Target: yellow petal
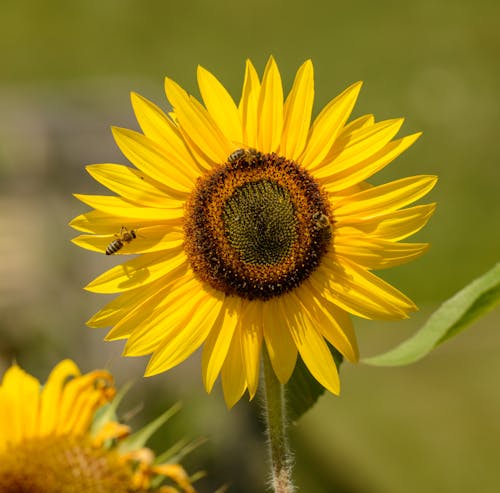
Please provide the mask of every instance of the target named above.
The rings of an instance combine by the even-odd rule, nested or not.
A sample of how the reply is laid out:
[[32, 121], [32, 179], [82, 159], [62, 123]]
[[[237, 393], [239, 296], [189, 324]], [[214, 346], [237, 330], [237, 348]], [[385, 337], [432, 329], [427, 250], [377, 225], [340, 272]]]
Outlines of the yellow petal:
[[[165, 333], [164, 326], [176, 323], [181, 318], [186, 316], [187, 309], [191, 313], [196, 309], [193, 304], [192, 291], [198, 287], [198, 282], [194, 280], [192, 276], [179, 274], [177, 279], [172, 281], [173, 277], [177, 271], [168, 276], [165, 284], [161, 282], [156, 290], [153, 285], [149, 286], [142, 299], [122, 316], [104, 338], [108, 341], [123, 339], [128, 339], [123, 352], [123, 356], [142, 356], [152, 353], [164, 338]], [[181, 280], [186, 286], [180, 285]], [[191, 289], [191, 293], [188, 293], [187, 289]]]
[[39, 430], [40, 436], [48, 435], [56, 430], [60, 419], [60, 406], [64, 385], [69, 379], [81, 376], [79, 368], [72, 360], [67, 359], [60, 362], [51, 372], [42, 392], [40, 406], [40, 421]]
[[242, 142], [243, 137], [241, 120], [238, 110], [231, 96], [220, 82], [212, 74], [202, 67], [198, 66], [197, 76], [200, 92], [206, 107], [212, 118], [227, 138], [234, 142]]
[[[297, 298], [301, 300], [303, 309], [307, 311], [310, 319], [316, 322], [314, 325], [321, 334], [341, 353], [351, 362], [357, 361], [359, 355], [356, 337], [351, 323], [346, 323], [345, 327], [340, 324], [340, 321], [335, 318], [334, 314], [339, 314], [340, 310], [335, 307], [325, 299], [319, 299], [314, 296], [309, 284], [305, 284], [295, 291]], [[348, 317], [342, 316], [342, 321], [345, 322]]]
[[99, 276], [85, 287], [86, 290], [97, 293], [111, 293], [127, 291], [138, 287], [143, 286], [155, 281], [186, 262], [186, 257], [182, 247], [170, 250], [166, 256], [164, 252], [145, 254], [112, 268]]
[[357, 163], [353, 161], [341, 171], [337, 171], [335, 162], [332, 167], [333, 174], [321, 180], [324, 187], [328, 192], [334, 194], [353, 186], [365, 180], [386, 166], [407, 149], [417, 140], [421, 133], [417, 133], [394, 141], [390, 142], [384, 146], [381, 150], [367, 159]]
[[172, 80], [166, 77], [165, 84], [165, 88], [168, 100], [172, 105], [179, 123], [197, 145], [206, 155], [211, 160], [216, 163], [224, 163], [234, 147], [231, 143], [218, 127], [206, 109], [197, 101], [193, 98], [188, 96], [186, 92], [177, 84]]
[[[157, 208], [140, 206], [120, 197], [111, 196], [93, 195], [74, 194], [75, 198], [92, 207], [104, 213], [125, 218], [129, 221], [134, 220], [138, 222], [135, 226], [139, 225], [142, 219], [150, 221], [154, 219], [158, 222], [182, 218], [184, 214], [184, 210], [182, 206], [182, 202], [171, 200], [169, 204], [172, 208]], [[163, 206], [167, 205], [165, 200]]]
[[357, 216], [361, 219], [374, 217], [380, 214], [385, 214], [405, 206], [417, 200], [426, 194], [433, 188], [437, 181], [437, 176], [420, 175], [401, 179], [366, 190], [341, 199], [334, 204], [336, 221], [348, 216], [354, 217]]
[[[122, 227], [125, 227], [129, 230], [137, 228], [138, 224], [130, 222], [126, 217], [118, 216], [97, 210], [93, 210], [76, 217], [69, 223], [71, 227], [79, 231], [98, 234], [108, 234], [112, 231], [119, 232]], [[140, 225], [149, 226], [157, 225], [158, 219], [153, 216], [148, 218], [141, 217], [140, 221]], [[175, 227], [182, 225], [182, 216], [176, 219], [161, 220], [170, 226]], [[141, 208], [134, 213], [139, 216]]]
[[224, 307], [221, 312], [219, 322], [214, 325], [204, 345], [202, 356], [202, 372], [204, 384], [207, 392], [211, 391], [225, 361], [238, 322], [241, 305], [239, 298], [235, 297], [227, 297], [224, 303]]
[[230, 408], [236, 404], [247, 388], [246, 379], [246, 373], [244, 367], [241, 349], [241, 323], [238, 323], [229, 349], [221, 371], [221, 375], [224, 397], [227, 407]]
[[325, 256], [322, 261], [322, 265], [309, 278], [318, 298], [323, 297], [348, 312], [364, 318], [373, 319], [395, 319], [408, 318], [408, 313], [417, 309], [413, 302], [398, 290], [370, 272], [343, 258], [342, 265], [337, 264], [331, 257]]
[[343, 258], [347, 258], [352, 262], [367, 269], [380, 269], [392, 267], [406, 263], [419, 257], [428, 250], [429, 245], [425, 243], [396, 243], [392, 241], [375, 238], [352, 236], [342, 236], [337, 233], [335, 241], [335, 254]]
[[283, 125], [283, 92], [280, 74], [274, 58], [270, 57], [265, 69], [263, 77], [258, 106], [258, 150], [265, 153], [275, 152], [278, 148], [281, 140]]
[[258, 105], [261, 87], [258, 75], [251, 61], [247, 59], [246, 64], [245, 76], [239, 110], [241, 116], [241, 120], [243, 128], [243, 138], [245, 143], [250, 147], [256, 148], [258, 145], [257, 134], [258, 136], [258, 124], [259, 120], [258, 113]]
[[322, 336], [316, 330], [313, 322], [310, 318], [308, 312], [304, 310], [300, 299], [292, 292], [290, 297], [293, 301], [285, 303], [286, 312], [291, 322], [289, 330], [302, 359], [309, 370], [316, 380], [328, 390], [333, 393], [338, 395], [340, 391], [340, 383], [336, 366], [330, 351]]
[[[123, 247], [115, 253], [116, 255], [142, 253], [148, 253], [172, 249], [181, 246], [184, 242], [184, 233], [180, 226], [169, 226], [160, 225], [156, 226], [142, 227], [133, 230], [137, 237], [128, 243], [123, 242]], [[107, 246], [119, 236], [119, 233], [104, 235], [81, 235], [71, 240], [75, 244], [86, 249], [103, 253], [106, 251]]]
[[403, 119], [397, 119], [380, 122], [370, 127], [357, 130], [344, 139], [340, 139], [335, 144], [322, 165], [315, 172], [315, 177], [322, 178], [337, 173], [348, 172], [349, 168], [374, 156], [394, 137], [399, 130], [403, 122]]
[[280, 383], [286, 384], [293, 372], [295, 366], [297, 355], [297, 349], [289, 331], [287, 317], [281, 305], [280, 298], [276, 297], [266, 301], [263, 305], [263, 331], [267, 349], [273, 369]]
[[1, 406], [0, 415], [2, 422], [3, 433], [0, 439], [0, 448], [4, 445], [9, 443], [14, 444], [36, 435], [38, 424], [38, 416], [40, 392], [40, 384], [38, 380], [23, 370], [18, 365], [14, 365], [9, 368], [5, 372], [0, 390], [0, 402]]
[[369, 218], [361, 221], [355, 216], [351, 217], [347, 216], [341, 219], [336, 222], [336, 230], [339, 236], [357, 234], [361, 233], [388, 240], [397, 241], [401, 240], [419, 231], [428, 222], [436, 207], [436, 203], [431, 203], [412, 207], [379, 215], [374, 218]]
[[135, 93], [131, 93], [131, 101], [139, 124], [145, 135], [159, 145], [174, 161], [180, 165], [181, 169], [189, 169], [188, 174], [190, 176], [196, 175], [200, 170], [198, 163], [193, 159], [174, 124], [161, 109], [145, 98]]
[[206, 339], [218, 317], [224, 302], [224, 295], [217, 291], [209, 289], [205, 294], [193, 315], [176, 326], [172, 327], [167, 327], [165, 336], [162, 342], [153, 354], [149, 363], [145, 374], [149, 376], [166, 371], [182, 362], [201, 346]]
[[[86, 169], [93, 178], [113, 192], [134, 203], [157, 208], [163, 208], [182, 207], [184, 202], [165, 192], [157, 182], [154, 182], [141, 172], [130, 167], [116, 164], [96, 164], [87, 166]], [[179, 205], [173, 206], [176, 202]]]
[[338, 96], [328, 103], [316, 118], [310, 131], [307, 145], [299, 161], [302, 165], [309, 169], [314, 169], [321, 163], [328, 153], [349, 116], [352, 110], [360, 90], [362, 83], [358, 82], [348, 88]]
[[126, 356], [140, 356], [152, 353], [158, 348], [167, 335], [167, 331], [178, 326], [194, 316], [199, 306], [206, 297], [206, 293], [201, 287], [199, 280], [194, 277], [193, 272], [189, 270], [183, 275], [179, 275], [175, 281], [170, 275], [165, 286], [151, 296], [142, 304], [137, 306], [120, 321], [112, 330], [109, 335], [113, 334], [128, 333], [128, 340], [122, 353]]
[[[355, 363], [359, 360], [359, 352], [357, 339], [352, 319], [349, 313], [334, 304], [323, 298], [321, 301], [322, 307], [327, 314], [333, 318], [339, 328], [346, 336], [352, 349], [352, 353], [349, 357], [347, 353], [345, 355], [350, 362]], [[318, 326], [317, 329], [330, 344], [335, 345], [335, 343], [338, 339], [338, 330], [334, 323], [332, 324], [326, 324]]]
[[188, 166], [184, 166], [176, 161], [176, 156], [173, 154], [168, 154], [166, 150], [142, 134], [128, 129], [113, 127], [112, 130], [115, 140], [120, 149], [130, 162], [147, 175], [167, 187], [175, 193], [190, 193], [193, 187], [195, 180], [200, 175]]
[[359, 129], [371, 126], [375, 123], [374, 115], [368, 114], [357, 118], [346, 124], [340, 132], [337, 139], [341, 139], [355, 131]]
[[241, 352], [243, 359], [250, 399], [252, 400], [257, 390], [259, 379], [260, 359], [263, 333], [262, 328], [262, 301], [255, 300], [249, 302], [243, 313], [242, 320], [242, 328], [240, 334]]
[[300, 68], [297, 73], [295, 80], [289, 95], [286, 100], [284, 108], [284, 120], [282, 141], [280, 147], [280, 154], [290, 159], [296, 160], [304, 150], [309, 130], [314, 97], [314, 90], [313, 67], [311, 60], [307, 60]]
[[152, 283], [145, 288], [141, 288], [134, 290], [127, 291], [114, 298], [90, 318], [86, 323], [89, 327], [96, 328], [102, 328], [114, 325], [120, 321], [123, 317], [137, 306], [144, 302], [147, 298], [157, 291], [162, 284], [161, 280], [154, 283]]

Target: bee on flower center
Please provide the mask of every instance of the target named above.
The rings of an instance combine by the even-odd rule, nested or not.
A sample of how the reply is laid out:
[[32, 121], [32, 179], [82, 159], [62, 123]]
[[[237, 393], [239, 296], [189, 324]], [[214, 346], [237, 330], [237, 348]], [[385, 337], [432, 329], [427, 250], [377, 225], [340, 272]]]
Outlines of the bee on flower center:
[[129, 243], [136, 238], [136, 232], [132, 229], [129, 231], [126, 227], [122, 226], [119, 234], [115, 234], [116, 239], [109, 243], [105, 251], [106, 255], [111, 255], [119, 251], [124, 245]]
[[324, 229], [329, 227], [330, 226], [330, 222], [328, 216], [318, 211], [313, 214], [312, 217], [314, 223], [314, 227], [318, 230]]
[[228, 160], [229, 163], [233, 163], [241, 159], [245, 158], [246, 161], [251, 162], [259, 157], [259, 153], [256, 149], [252, 148], [245, 149], [243, 148], [238, 148], [233, 152], [229, 155]]

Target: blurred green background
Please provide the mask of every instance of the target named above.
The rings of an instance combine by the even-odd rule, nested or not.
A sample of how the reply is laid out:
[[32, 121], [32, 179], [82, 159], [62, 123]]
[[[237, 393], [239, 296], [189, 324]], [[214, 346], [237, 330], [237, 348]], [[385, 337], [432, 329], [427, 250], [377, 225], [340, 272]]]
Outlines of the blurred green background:
[[[438, 304], [495, 263], [500, 250], [498, 201], [500, 113], [500, 3], [496, 0], [422, 0], [418, 2], [297, 0], [240, 2], [232, 1], [44, 0], [2, 0], [0, 20], [0, 371], [15, 360], [42, 379], [61, 358], [72, 357], [85, 370], [105, 366], [111, 369], [120, 385], [132, 379], [138, 382], [122, 407], [124, 411], [144, 405], [132, 422], [140, 426], [179, 399], [185, 407], [151, 443], [159, 451], [180, 437], [209, 439], [185, 461], [189, 470], [206, 469], [207, 477], [199, 482], [200, 492], [209, 492], [226, 482], [233, 493], [265, 492], [267, 478], [259, 405], [242, 400], [231, 412], [226, 411], [219, 387], [208, 397], [202, 389], [198, 356], [168, 373], [146, 380], [141, 378], [147, 359], [121, 359], [122, 343], [101, 343], [105, 332], [86, 328], [84, 322], [105, 302], [105, 297], [84, 292], [81, 287], [116, 260], [78, 249], [68, 242], [74, 234], [66, 223], [85, 209], [70, 194], [103, 192], [87, 175], [83, 165], [102, 162], [125, 162], [112, 141], [109, 125], [136, 128], [128, 93], [135, 90], [166, 108], [162, 79], [167, 74], [196, 95], [196, 65], [207, 67], [239, 98], [246, 57], [251, 57], [261, 74], [269, 54], [276, 56], [287, 91], [299, 65], [309, 57], [315, 62], [316, 111], [353, 81], [366, 81], [354, 114], [374, 113], [377, 120], [406, 116], [403, 134], [424, 130], [419, 142], [374, 179], [376, 183], [413, 174], [439, 174], [440, 181], [428, 200], [440, 203], [432, 222], [414, 239], [433, 243], [430, 251], [419, 261], [381, 274], [415, 300], [422, 310], [409, 321], [389, 323], [356, 321], [362, 354], [371, 355], [393, 346], [416, 330]], [[339, 399], [328, 394], [292, 431], [298, 487], [306, 493], [497, 492], [500, 487], [500, 400], [499, 315], [496, 311], [419, 363], [399, 370], [343, 365], [343, 393]]]

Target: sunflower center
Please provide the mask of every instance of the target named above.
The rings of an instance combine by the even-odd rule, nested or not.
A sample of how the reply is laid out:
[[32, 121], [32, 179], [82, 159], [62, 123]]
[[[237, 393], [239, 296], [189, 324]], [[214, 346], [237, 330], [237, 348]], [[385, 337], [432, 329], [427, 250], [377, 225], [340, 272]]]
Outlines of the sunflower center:
[[132, 472], [124, 463], [119, 461], [117, 454], [95, 448], [84, 439], [70, 436], [47, 436], [27, 440], [21, 444], [9, 447], [0, 455], [0, 492], [5, 493], [45, 493], [49, 492], [70, 493], [114, 493], [118, 491], [130, 491], [126, 489], [132, 484]]
[[296, 222], [293, 204], [290, 195], [287, 190], [274, 181], [262, 180], [257, 182], [250, 182], [238, 187], [224, 205], [222, 216], [226, 233], [230, 244], [240, 255], [242, 260], [251, 264], [264, 265], [279, 264], [291, 250], [296, 237]]
[[330, 210], [326, 194], [310, 174], [296, 163], [274, 154], [263, 154], [253, 150], [239, 150], [232, 154], [225, 163], [199, 179], [187, 203], [184, 225], [186, 255], [193, 270], [198, 277], [219, 291], [244, 298], [266, 300], [290, 291], [298, 286], [316, 269], [331, 243]]

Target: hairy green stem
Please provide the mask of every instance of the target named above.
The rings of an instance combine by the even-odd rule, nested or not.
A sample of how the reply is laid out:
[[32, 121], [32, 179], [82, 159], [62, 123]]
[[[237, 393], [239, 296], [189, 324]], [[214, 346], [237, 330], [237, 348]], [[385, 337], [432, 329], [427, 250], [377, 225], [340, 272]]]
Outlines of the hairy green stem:
[[272, 485], [274, 493], [293, 493], [295, 490], [292, 480], [292, 459], [288, 443], [287, 428], [286, 405], [284, 390], [284, 386], [278, 381], [271, 364], [266, 348], [264, 348], [263, 355], [264, 377], [264, 411], [267, 430], [268, 448], [270, 458], [272, 474]]

